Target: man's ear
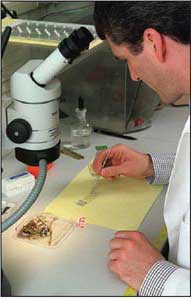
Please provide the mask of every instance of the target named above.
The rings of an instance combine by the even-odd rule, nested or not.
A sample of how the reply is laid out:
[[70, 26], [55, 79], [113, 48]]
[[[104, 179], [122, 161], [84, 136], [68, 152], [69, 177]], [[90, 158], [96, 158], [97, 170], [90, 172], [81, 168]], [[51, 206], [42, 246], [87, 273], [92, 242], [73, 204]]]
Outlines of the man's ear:
[[143, 36], [144, 42], [144, 44], [152, 47], [154, 52], [155, 52], [156, 56], [161, 63], [165, 62], [166, 50], [165, 42], [163, 36], [156, 30], [152, 28], [147, 28], [144, 32]]

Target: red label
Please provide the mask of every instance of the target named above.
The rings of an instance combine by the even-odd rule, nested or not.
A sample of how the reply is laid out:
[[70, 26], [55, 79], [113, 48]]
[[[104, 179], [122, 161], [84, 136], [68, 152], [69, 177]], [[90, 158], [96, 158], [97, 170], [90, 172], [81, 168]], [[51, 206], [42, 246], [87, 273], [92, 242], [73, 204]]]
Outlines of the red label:
[[76, 223], [76, 227], [83, 228], [84, 228], [86, 223], [84, 222], [86, 222], [86, 218], [85, 217], [81, 217], [77, 219]]
[[137, 127], [135, 126], [140, 126], [144, 123], [144, 119], [140, 118], [137, 118], [134, 122], [134, 126]]

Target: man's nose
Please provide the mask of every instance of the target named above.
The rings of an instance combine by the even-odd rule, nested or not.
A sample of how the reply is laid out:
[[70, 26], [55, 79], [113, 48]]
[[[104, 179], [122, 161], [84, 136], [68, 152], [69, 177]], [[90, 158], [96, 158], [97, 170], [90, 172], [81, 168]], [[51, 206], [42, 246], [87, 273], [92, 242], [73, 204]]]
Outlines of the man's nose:
[[130, 67], [129, 66], [130, 75], [132, 80], [135, 81], [140, 81], [140, 79], [133, 69]]

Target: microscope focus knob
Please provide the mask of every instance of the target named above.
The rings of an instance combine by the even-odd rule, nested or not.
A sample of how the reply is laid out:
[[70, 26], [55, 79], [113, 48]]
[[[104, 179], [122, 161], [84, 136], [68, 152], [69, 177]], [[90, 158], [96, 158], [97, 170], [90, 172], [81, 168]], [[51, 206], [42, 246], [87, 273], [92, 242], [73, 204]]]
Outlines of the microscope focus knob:
[[8, 124], [6, 131], [7, 135], [12, 142], [20, 144], [26, 142], [30, 137], [32, 133], [32, 129], [30, 125], [26, 120], [22, 119], [16, 119], [14, 120]]

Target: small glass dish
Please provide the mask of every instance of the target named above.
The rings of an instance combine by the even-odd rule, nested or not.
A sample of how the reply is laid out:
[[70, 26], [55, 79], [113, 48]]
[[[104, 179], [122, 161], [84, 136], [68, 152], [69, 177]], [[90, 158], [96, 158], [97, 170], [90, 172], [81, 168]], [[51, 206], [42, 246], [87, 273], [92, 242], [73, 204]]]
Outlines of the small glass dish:
[[55, 248], [59, 246], [63, 241], [67, 239], [74, 229], [75, 225], [74, 223], [62, 217], [58, 217], [48, 213], [40, 213], [42, 214], [37, 214], [26, 218], [17, 226], [14, 233], [14, 237], [19, 240], [35, 245], [47, 248]]

